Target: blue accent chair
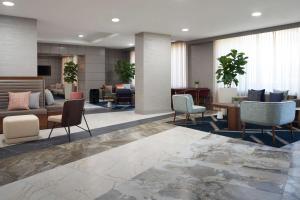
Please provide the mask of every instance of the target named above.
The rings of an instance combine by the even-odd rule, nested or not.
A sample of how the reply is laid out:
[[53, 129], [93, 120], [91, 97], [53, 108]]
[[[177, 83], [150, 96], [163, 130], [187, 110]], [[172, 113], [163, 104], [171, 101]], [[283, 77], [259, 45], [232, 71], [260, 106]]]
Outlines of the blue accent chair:
[[200, 106], [194, 105], [193, 97], [189, 94], [183, 94], [179, 95], [174, 95], [172, 96], [173, 104], [173, 108], [175, 112], [174, 115], [174, 124], [175, 122], [177, 113], [185, 113], [186, 115], [186, 120], [188, 120], [190, 116], [190, 114], [193, 114], [202, 113], [202, 118], [204, 115], [205, 110], [206, 112], [206, 108], [202, 106]]
[[[276, 126], [279, 126], [289, 124], [291, 131], [292, 137], [293, 135], [292, 122], [295, 120], [296, 104], [294, 101], [272, 102], [266, 102], [246, 101], [242, 101], [240, 107], [240, 114], [243, 130], [242, 136], [244, 137], [246, 127], [246, 123], [265, 126], [272, 126], [272, 133], [273, 145], [275, 142], [275, 130]], [[263, 134], [263, 129], [262, 132]]]

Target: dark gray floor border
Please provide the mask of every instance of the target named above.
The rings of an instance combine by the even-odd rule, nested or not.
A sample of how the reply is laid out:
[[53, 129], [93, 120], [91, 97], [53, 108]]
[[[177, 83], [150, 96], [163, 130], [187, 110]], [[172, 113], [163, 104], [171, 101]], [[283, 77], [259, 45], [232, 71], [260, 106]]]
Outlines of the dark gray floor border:
[[[0, 149], [0, 159], [2, 159], [21, 154], [30, 152], [30, 151], [43, 149], [52, 147], [58, 145], [64, 144], [69, 142], [67, 136], [68, 135], [64, 135], [60, 136], [54, 137], [49, 140], [48, 139], [44, 139], [26, 143], [9, 146], [1, 148]], [[113, 125], [110, 126], [93, 129], [91, 130], [92, 132], [93, 137], [108, 133], [119, 130], [124, 129], [130, 128], [135, 126], [156, 121], [167, 118], [172, 116], [172, 114], [166, 114], [164, 115], [138, 120], [125, 123]], [[71, 134], [71, 142], [77, 141], [83, 139], [88, 138], [90, 137], [88, 133], [84, 131], [80, 132], [74, 133]]]

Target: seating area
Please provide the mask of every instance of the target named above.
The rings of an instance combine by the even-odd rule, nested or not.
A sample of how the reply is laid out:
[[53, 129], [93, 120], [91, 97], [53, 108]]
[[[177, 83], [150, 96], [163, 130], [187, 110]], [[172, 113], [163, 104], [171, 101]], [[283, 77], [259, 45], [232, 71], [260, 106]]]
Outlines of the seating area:
[[229, 0], [192, 1], [172, 0], [74, 1], [0, 0], [0, 200], [185, 200], [300, 200], [300, 1], [293, 0], [251, 1]]

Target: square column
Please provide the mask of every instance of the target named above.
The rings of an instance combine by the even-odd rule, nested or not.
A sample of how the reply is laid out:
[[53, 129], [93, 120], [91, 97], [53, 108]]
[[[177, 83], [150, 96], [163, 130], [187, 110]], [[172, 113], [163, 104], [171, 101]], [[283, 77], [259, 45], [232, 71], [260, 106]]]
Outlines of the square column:
[[141, 114], [148, 114], [168, 112], [171, 111], [171, 39], [170, 35], [159, 34], [153, 33], [146, 33], [142, 33], [136, 34], [135, 39], [136, 72], [136, 94], [135, 112]]

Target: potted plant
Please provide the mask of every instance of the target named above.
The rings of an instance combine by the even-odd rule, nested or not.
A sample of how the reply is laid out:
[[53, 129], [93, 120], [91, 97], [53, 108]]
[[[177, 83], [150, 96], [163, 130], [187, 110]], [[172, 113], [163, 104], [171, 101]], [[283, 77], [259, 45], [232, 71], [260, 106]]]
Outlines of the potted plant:
[[133, 78], [134, 78], [135, 72], [135, 64], [129, 62], [129, 61], [124, 60], [120, 60], [116, 63], [115, 68], [116, 73], [120, 76], [119, 77], [120, 81], [122, 81], [122, 83], [130, 83]]
[[230, 51], [230, 53], [224, 56], [221, 56], [218, 60], [220, 64], [216, 73], [217, 82], [219, 83], [223, 83], [224, 87], [218, 89], [218, 101], [222, 103], [231, 103], [232, 101], [232, 97], [238, 96], [237, 95], [237, 88], [232, 88], [233, 84], [237, 87], [239, 82], [238, 77], [239, 75], [243, 75], [246, 73], [245, 70], [244, 66], [248, 63], [247, 61], [248, 57], [245, 56], [245, 54], [234, 49]]
[[194, 87], [197, 88], [199, 88], [199, 81], [195, 81], [194, 83]]
[[68, 62], [67, 61], [64, 65], [64, 74], [63, 72], [64, 78], [64, 83], [65, 81], [64, 87], [65, 99], [69, 99], [70, 97], [70, 95], [73, 89], [73, 83], [79, 81], [77, 80], [78, 74], [79, 66], [72, 61]]

